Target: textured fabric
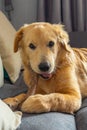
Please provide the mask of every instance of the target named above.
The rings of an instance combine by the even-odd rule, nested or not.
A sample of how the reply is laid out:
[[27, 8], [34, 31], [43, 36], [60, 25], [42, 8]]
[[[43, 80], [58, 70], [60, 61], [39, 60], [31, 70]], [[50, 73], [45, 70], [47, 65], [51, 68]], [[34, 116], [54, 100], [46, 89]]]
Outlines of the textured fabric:
[[14, 83], [16, 84], [12, 84], [6, 81], [7, 82], [3, 85], [4, 86], [0, 88], [0, 97], [1, 99], [6, 98], [10, 96], [11, 97], [19, 94], [27, 91], [27, 87], [24, 82], [23, 80], [23, 76], [21, 72], [20, 77], [21, 78], [17, 78], [19, 79]]
[[54, 23], [62, 23], [67, 26], [66, 27], [68, 31], [87, 31], [87, 12], [86, 14], [87, 10], [87, 0], [38, 0], [38, 5], [37, 10], [38, 8], [37, 16], [37, 20], [40, 21], [44, 21]]
[[4, 67], [8, 74], [10, 78], [13, 83], [16, 81], [19, 76], [20, 71], [21, 67], [21, 60], [19, 52], [18, 53], [14, 53], [13, 49], [14, 47], [13, 48], [14, 44], [14, 39], [16, 31], [15, 30], [8, 20], [2, 12], [0, 10], [0, 53]]
[[16, 128], [20, 125], [21, 121], [22, 113], [18, 111], [17, 112], [13, 112], [1, 99], [0, 102], [0, 130], [16, 130]]
[[80, 109], [76, 114], [76, 118], [75, 116], [76, 119], [76, 122], [77, 130], [87, 130], [87, 99], [86, 97], [83, 101], [82, 105]]
[[4, 75], [2, 62], [1, 57], [0, 58], [0, 86], [1, 88], [4, 83]]
[[7, 12], [9, 20], [11, 21], [11, 10], [12, 12], [14, 8], [13, 7], [12, 0], [4, 0], [5, 11]]
[[70, 44], [72, 47], [76, 47], [81, 48], [79, 47], [83, 48], [87, 48], [87, 32], [78, 32], [80, 33], [76, 32], [71, 32], [69, 33], [70, 39]]
[[85, 107], [81, 109], [77, 112], [76, 117], [76, 122], [77, 130], [87, 130], [87, 107]]
[[16, 129], [19, 130], [76, 130], [75, 122], [74, 117], [74, 116], [67, 114], [60, 113], [56, 112], [49, 112], [51, 113], [37, 114], [24, 114], [23, 118], [22, 119], [22, 124], [21, 122], [20, 128]]
[[27, 88], [26, 88], [22, 86], [17, 86], [7, 83], [3, 85], [0, 89], [0, 97], [1, 99], [6, 98], [10, 96], [10, 97], [15, 96], [19, 94], [27, 91]]
[[84, 108], [87, 107], [87, 99], [86, 97], [83, 101], [82, 107], [80, 108]]

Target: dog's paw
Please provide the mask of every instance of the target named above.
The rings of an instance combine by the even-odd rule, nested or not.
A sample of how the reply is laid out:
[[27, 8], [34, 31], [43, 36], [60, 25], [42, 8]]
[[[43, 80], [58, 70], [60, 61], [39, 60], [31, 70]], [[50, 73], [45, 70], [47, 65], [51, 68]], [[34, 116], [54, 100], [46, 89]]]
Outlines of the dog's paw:
[[48, 98], [47, 99], [46, 95], [42, 95], [38, 94], [38, 95], [31, 96], [26, 99], [25, 102], [23, 102], [22, 106], [21, 104], [21, 109], [23, 112], [30, 113], [36, 113], [49, 112], [50, 110], [50, 104]]
[[16, 110], [19, 104], [19, 102], [17, 98], [6, 98], [8, 99], [4, 99], [3, 102], [5, 102], [13, 111]]

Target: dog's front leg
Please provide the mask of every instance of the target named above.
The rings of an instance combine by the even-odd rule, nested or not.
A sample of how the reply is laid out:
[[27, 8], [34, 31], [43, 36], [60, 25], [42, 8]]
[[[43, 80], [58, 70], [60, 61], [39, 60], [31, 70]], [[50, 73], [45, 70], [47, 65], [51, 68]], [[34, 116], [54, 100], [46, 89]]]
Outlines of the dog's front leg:
[[81, 107], [81, 97], [79, 93], [75, 94], [77, 93], [72, 94], [72, 93], [65, 94], [57, 93], [52, 93], [54, 94], [50, 94], [49, 97], [51, 105], [51, 111], [53, 111], [64, 112], [73, 114], [75, 112]]
[[77, 92], [77, 96], [75, 93], [75, 95], [69, 94], [53, 93], [48, 95], [43, 95], [37, 94], [39, 95], [30, 96], [30, 97], [26, 99], [26, 101], [22, 104], [21, 109], [23, 112], [32, 113], [39, 113], [52, 111], [56, 111], [63, 112], [72, 113], [76, 111], [80, 108], [81, 104], [81, 99], [79, 94]]
[[49, 112], [51, 108], [51, 105], [49, 100], [49, 96], [47, 95], [36, 94], [36, 95], [31, 96], [26, 99], [25, 102], [22, 103], [21, 108], [22, 112], [31, 113], [36, 113]]
[[27, 95], [25, 93], [21, 93], [23, 94], [20, 94], [14, 97], [10, 97], [5, 99], [3, 99], [3, 103], [4, 101], [13, 111], [17, 109], [20, 104], [27, 98]]

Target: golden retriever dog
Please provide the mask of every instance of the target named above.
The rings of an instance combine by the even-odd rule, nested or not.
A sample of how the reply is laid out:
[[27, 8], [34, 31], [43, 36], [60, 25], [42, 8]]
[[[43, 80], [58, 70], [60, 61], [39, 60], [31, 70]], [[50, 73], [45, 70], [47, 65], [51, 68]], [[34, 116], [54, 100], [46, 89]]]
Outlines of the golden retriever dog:
[[23, 26], [17, 33], [15, 38], [14, 47], [14, 51], [17, 52], [19, 48], [20, 49], [21, 55], [23, 61], [24, 67], [24, 78], [25, 82], [30, 89], [29, 90], [27, 94], [21, 94], [15, 97], [6, 99], [3, 101], [12, 106], [15, 108], [19, 105], [21, 104], [20, 108], [22, 112], [31, 113], [38, 113], [54, 111], [70, 113], [74, 113], [75, 112], [79, 109], [81, 105], [82, 99], [83, 98], [87, 96], [87, 49], [83, 48], [79, 49], [70, 47], [69, 42], [69, 37], [67, 33], [64, 29], [63, 25], [57, 24], [53, 24], [42, 22], [37, 22], [39, 23], [35, 23], [28, 25]]

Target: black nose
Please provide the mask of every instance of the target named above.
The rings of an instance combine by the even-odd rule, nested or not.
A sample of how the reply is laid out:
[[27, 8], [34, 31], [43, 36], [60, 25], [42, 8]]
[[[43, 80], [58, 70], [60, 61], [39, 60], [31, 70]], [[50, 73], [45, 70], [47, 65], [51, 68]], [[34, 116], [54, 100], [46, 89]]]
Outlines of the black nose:
[[44, 72], [48, 71], [50, 68], [50, 64], [46, 62], [43, 62], [39, 64], [39, 69]]

